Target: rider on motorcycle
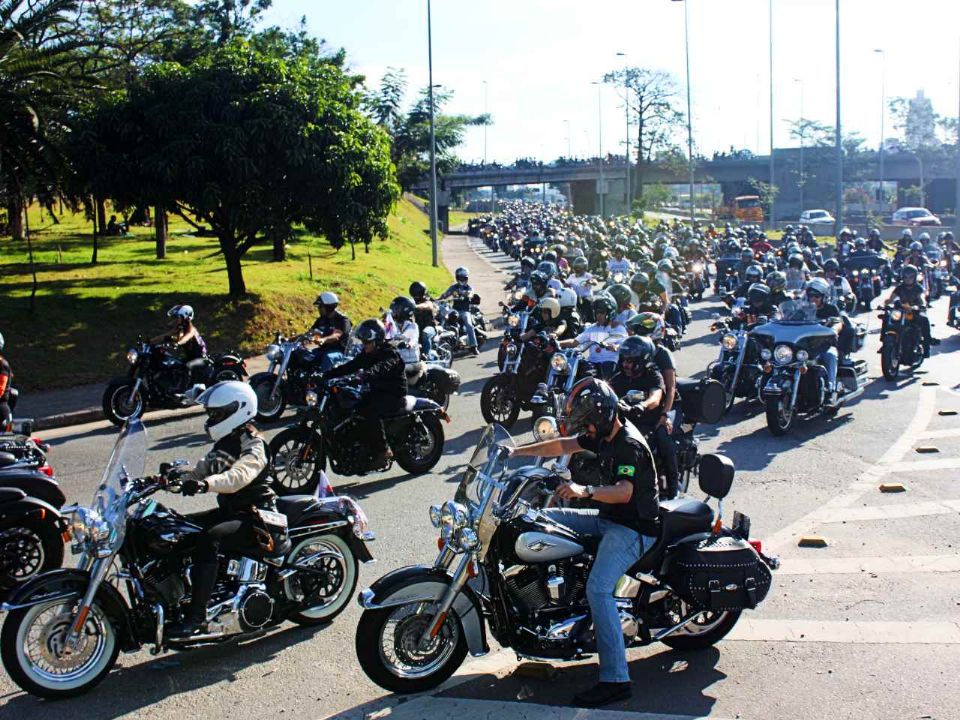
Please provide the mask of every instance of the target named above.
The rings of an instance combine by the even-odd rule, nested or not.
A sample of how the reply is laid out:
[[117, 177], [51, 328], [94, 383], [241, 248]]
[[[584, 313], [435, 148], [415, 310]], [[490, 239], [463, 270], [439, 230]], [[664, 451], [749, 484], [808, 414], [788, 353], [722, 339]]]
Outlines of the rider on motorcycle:
[[613, 591], [620, 578], [654, 544], [659, 533], [659, 505], [656, 473], [651, 452], [641, 433], [628, 421], [624, 423], [618, 418], [619, 401], [613, 390], [604, 382], [589, 377], [576, 385], [565, 402], [565, 437], [510, 449], [511, 456], [556, 457], [588, 450], [598, 454], [605, 481], [601, 486], [586, 486], [573, 482], [565, 482], [556, 492], [562, 499], [590, 499], [599, 504], [599, 509], [560, 509], [546, 511], [551, 518], [582, 536], [602, 537], [587, 584], [586, 591], [595, 630], [600, 665], [598, 684], [574, 696], [573, 703], [581, 707], [596, 707], [629, 698], [632, 694], [620, 619]]
[[389, 310], [390, 315], [394, 320], [393, 335], [387, 339], [397, 343], [397, 348], [400, 355], [407, 367], [413, 366], [420, 362], [420, 330], [413, 318], [416, 308], [415, 302], [409, 297], [399, 296], [392, 301]]
[[206, 362], [207, 348], [206, 343], [193, 323], [194, 313], [193, 307], [183, 304], [173, 306], [169, 309], [167, 315], [174, 320], [174, 335], [162, 335], [152, 339], [150, 343], [157, 344], [171, 341], [175, 346], [183, 349], [186, 367], [189, 372], [189, 384], [193, 384], [198, 376], [199, 371], [203, 368]]
[[621, 274], [628, 275], [632, 272], [633, 266], [629, 259], [625, 258], [626, 248], [621, 244], [616, 244], [613, 249], [613, 257], [607, 261], [606, 268], [608, 275]]
[[567, 286], [575, 291], [578, 298], [585, 298], [592, 295], [593, 275], [588, 272], [588, 263], [586, 257], [578, 257], [573, 260], [572, 265], [573, 273], [568, 276], [566, 280]]
[[901, 282], [893, 288], [892, 292], [884, 302], [885, 306], [891, 304], [898, 300], [903, 304], [913, 306], [917, 309], [913, 314], [914, 322], [918, 324], [923, 335], [924, 357], [928, 359], [930, 352], [930, 347], [940, 345], [940, 340], [932, 337], [929, 319], [925, 314], [926, 300], [924, 291], [918, 280], [918, 270], [914, 265], [906, 264], [901, 269]]
[[[838, 340], [843, 327], [840, 308], [828, 301], [830, 290], [829, 282], [822, 278], [816, 277], [809, 281], [806, 291], [806, 299], [816, 306], [816, 316], [818, 320], [829, 321], [829, 326], [838, 334]], [[830, 404], [836, 404], [837, 392], [836, 382], [838, 365], [838, 351], [836, 345], [831, 345], [820, 353], [818, 360], [825, 368], [828, 376], [827, 391], [830, 395]]]
[[414, 281], [409, 288], [409, 293], [415, 304], [414, 319], [419, 327], [421, 351], [424, 357], [429, 357], [433, 349], [433, 339], [436, 335], [436, 307], [429, 295], [426, 285], [419, 281]]
[[520, 272], [516, 274], [505, 286], [505, 290], [510, 291], [517, 289], [523, 288], [528, 286], [530, 282], [530, 276], [536, 266], [534, 259], [528, 256], [524, 256], [520, 262]]
[[519, 337], [523, 342], [542, 332], [559, 337], [567, 336], [567, 329], [566, 322], [561, 315], [561, 309], [559, 300], [553, 297], [546, 297], [539, 302], [537, 306], [538, 314], [534, 314], [531, 318], [531, 327]]
[[633, 303], [633, 295], [629, 287], [621, 283], [609, 286], [606, 290], [609, 295], [613, 298], [617, 305], [617, 311], [615, 317], [620, 324], [625, 324], [628, 319], [636, 313], [636, 309]]
[[404, 409], [407, 386], [404, 361], [397, 350], [387, 342], [385, 328], [378, 319], [368, 319], [360, 324], [353, 335], [362, 342], [363, 351], [351, 360], [321, 375], [322, 380], [357, 374], [360, 380], [368, 385], [369, 389], [364, 392], [355, 410], [356, 415], [364, 420], [361, 425], [366, 446], [370, 449], [374, 465], [384, 465], [393, 455], [388, 445], [382, 422], [383, 418], [398, 414]]
[[277, 550], [277, 541], [285, 542], [285, 536], [280, 537], [265, 524], [259, 510], [276, 511], [276, 496], [272, 490], [267, 444], [252, 423], [257, 411], [257, 395], [247, 383], [235, 381], [217, 383], [197, 398], [206, 413], [205, 431], [214, 444], [210, 452], [191, 470], [186, 470], [178, 477], [182, 494], [188, 496], [209, 492], [217, 493], [217, 508], [189, 516], [191, 521], [204, 528], [192, 554], [190, 605], [182, 621], [167, 627], [166, 635], [171, 638], [190, 637], [206, 623], [206, 607], [215, 586], [218, 573], [220, 552], [258, 555]]
[[0, 431], [4, 431], [8, 429], [12, 420], [12, 412], [10, 406], [13, 373], [10, 365], [6, 358], [2, 355], [4, 349], [5, 343], [2, 333], [0, 333]]
[[786, 274], [778, 270], [770, 272], [766, 277], [765, 284], [771, 289], [769, 301], [772, 306], [777, 307], [791, 299], [785, 291], [787, 280]]
[[593, 304], [595, 322], [586, 328], [575, 338], [559, 341], [560, 348], [578, 347], [593, 342], [597, 344], [592, 347], [585, 359], [591, 364], [597, 366], [602, 377], [611, 377], [616, 369], [619, 345], [627, 335], [625, 326], [615, 320], [616, 304], [609, 295], [603, 294], [596, 297]]
[[874, 227], [869, 230], [866, 244], [869, 249], [877, 253], [881, 253], [884, 249], [894, 251], [895, 249], [893, 246], [889, 245], [882, 240], [879, 228]]
[[469, 284], [469, 270], [462, 266], [455, 269], [455, 278], [456, 282], [452, 285], [439, 297], [441, 301], [453, 296], [453, 308], [457, 311], [466, 336], [468, 349], [475, 355], [479, 355], [476, 333], [473, 324], [470, 299], [473, 294], [473, 289]]
[[848, 303], [852, 305], [855, 300], [852, 289], [846, 278], [839, 274], [840, 266], [839, 262], [834, 258], [830, 258], [824, 262], [823, 268], [825, 277], [830, 287], [830, 292], [827, 298], [827, 302], [834, 304], [842, 309]]
[[754, 263], [746, 268], [741, 276], [743, 280], [733, 293], [733, 298], [746, 298], [749, 290], [752, 285], [763, 281], [763, 270], [761, 266]]
[[324, 370], [329, 369], [338, 361], [346, 351], [351, 329], [350, 319], [338, 310], [339, 300], [335, 293], [327, 291], [320, 294], [313, 303], [318, 309], [318, 316], [309, 331], [313, 341], [317, 346], [313, 352], [313, 357], [318, 361], [320, 368]]

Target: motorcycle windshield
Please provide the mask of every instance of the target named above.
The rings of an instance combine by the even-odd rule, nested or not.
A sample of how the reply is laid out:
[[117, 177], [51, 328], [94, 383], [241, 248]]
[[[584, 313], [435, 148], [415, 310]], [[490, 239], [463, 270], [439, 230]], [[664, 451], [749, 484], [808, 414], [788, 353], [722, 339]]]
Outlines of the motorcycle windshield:
[[779, 307], [780, 317], [776, 322], [787, 324], [796, 324], [817, 323], [817, 309], [814, 304], [805, 300], [793, 300], [782, 303]]
[[145, 426], [139, 419], [128, 421], [121, 432], [115, 445], [101, 482], [93, 498], [92, 506], [111, 527], [110, 543], [115, 549], [122, 543], [126, 525], [126, 505], [125, 492], [129, 480], [143, 477], [145, 468], [147, 445], [147, 435]]
[[492, 452], [496, 446], [517, 447], [511, 436], [501, 425], [492, 424], [483, 429], [477, 445], [465, 469], [455, 496], [456, 501], [469, 507], [472, 513], [480, 505], [487, 484], [480, 476], [495, 480], [506, 470], [522, 466], [522, 458], [507, 458], [501, 453]]

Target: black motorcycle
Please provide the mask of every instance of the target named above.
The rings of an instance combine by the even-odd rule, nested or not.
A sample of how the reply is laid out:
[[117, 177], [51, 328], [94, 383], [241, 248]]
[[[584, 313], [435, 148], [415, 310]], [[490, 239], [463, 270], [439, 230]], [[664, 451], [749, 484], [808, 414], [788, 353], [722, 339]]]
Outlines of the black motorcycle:
[[762, 400], [762, 390], [766, 380], [760, 356], [760, 347], [749, 330], [760, 322], [762, 318], [751, 318], [741, 308], [735, 311], [739, 322], [735, 325], [732, 318], [716, 318], [712, 329], [720, 334], [720, 351], [717, 359], [707, 366], [707, 376], [721, 384], [725, 392], [725, 412], [730, 410], [738, 398], [743, 398], [749, 401]]
[[[345, 476], [388, 470], [393, 463], [389, 459], [385, 465], [372, 455], [364, 440], [363, 420], [353, 413], [363, 392], [349, 377], [319, 383], [307, 390], [307, 407], [298, 424], [279, 432], [270, 443], [276, 491], [282, 495], [311, 492], [317, 487], [327, 462], [333, 472]], [[447, 417], [444, 409], [432, 400], [407, 396], [405, 409], [395, 416], [382, 420], [388, 444], [398, 465], [412, 475], [424, 474], [435, 466], [442, 455], [445, 437], [441, 420]]]
[[[818, 360], [819, 354], [837, 342], [837, 334], [817, 319], [815, 305], [804, 301], [792, 301], [781, 304], [781, 317], [755, 329], [752, 334], [760, 346], [760, 357], [769, 368], [763, 391], [767, 425], [773, 435], [781, 436], [789, 432], [796, 417], [801, 414], [811, 416], [819, 413], [834, 416], [844, 404], [860, 396], [864, 392], [867, 367], [863, 360], [847, 363], [839, 362], [837, 374], [838, 395], [835, 403], [831, 403], [827, 387], [828, 378], [826, 369]], [[862, 342], [861, 328], [857, 328], [857, 343]]]
[[512, 326], [508, 321], [508, 328], [500, 347], [501, 371], [487, 381], [481, 391], [480, 407], [485, 423], [498, 423], [508, 428], [517, 422], [521, 409], [538, 412], [543, 402], [535, 402], [534, 395], [548, 374], [550, 358], [557, 348], [550, 336], [540, 333], [524, 341], [520, 339], [521, 325], [526, 327], [526, 322], [520, 322], [524, 313], [510, 316], [518, 319], [518, 323]]
[[206, 613], [205, 631], [184, 639], [165, 638], [167, 624], [180, 621], [190, 604], [189, 557], [203, 530], [188, 518], [158, 503], [152, 496], [160, 490], [178, 491], [176, 465], [163, 467], [160, 476], [143, 477], [147, 436], [140, 421], [133, 421], [123, 430], [91, 507], [70, 506], [72, 551], [79, 556], [77, 567], [42, 573], [14, 591], [0, 609], [8, 612], [0, 635], [0, 656], [11, 679], [30, 694], [53, 699], [81, 694], [100, 682], [111, 671], [120, 650], [131, 653], [150, 643], [155, 653], [250, 637], [287, 620], [306, 626], [327, 623], [345, 608], [355, 588], [359, 563], [372, 560], [365, 541], [372, 537], [365, 529], [365, 516], [352, 498], [281, 497], [276, 513], [257, 511], [263, 524], [264, 549], [253, 556], [222, 556], [216, 587]]
[[105, 417], [115, 425], [121, 426], [129, 420], [140, 417], [146, 410], [180, 408], [191, 404], [184, 394], [195, 384], [212, 385], [218, 382], [232, 380], [242, 380], [247, 374], [245, 362], [238, 354], [232, 352], [207, 356], [204, 367], [192, 379], [185, 362], [178, 356], [175, 346], [168, 344], [154, 344], [139, 338], [135, 347], [131, 348], [125, 355], [130, 367], [127, 377], [115, 378], [109, 382], [102, 397], [102, 406]]
[[898, 300], [895, 304], [885, 306], [879, 315], [883, 322], [881, 330], [882, 340], [880, 353], [882, 374], [886, 380], [895, 380], [900, 370], [901, 365], [907, 366], [911, 371], [919, 368], [924, 360], [923, 334], [915, 319], [921, 312], [921, 308], [909, 305], [903, 305]]
[[[487, 628], [500, 646], [514, 650], [518, 656], [555, 661], [581, 660], [597, 650], [585, 589], [599, 539], [580, 537], [529, 503], [532, 487], [554, 488], [570, 475], [561, 467], [521, 466], [522, 458], [510, 459], [504, 446], [513, 444], [507, 432], [496, 426], [487, 428], [462, 478], [455, 500], [430, 508], [430, 520], [439, 530], [442, 549], [433, 566], [409, 566], [387, 574], [359, 595], [364, 610], [357, 627], [355, 646], [361, 668], [376, 684], [392, 692], [411, 693], [435, 688], [454, 673], [469, 652], [474, 656], [488, 653]], [[733, 527], [723, 527], [708, 504], [686, 499], [661, 503], [661, 533], [655, 545], [621, 578], [615, 591], [626, 646], [663, 642], [674, 649], [689, 650], [711, 647], [731, 631], [744, 609], [753, 609], [767, 596], [778, 560], [761, 555], [761, 542], [749, 538], [750, 518], [735, 512]], [[699, 488], [721, 501], [733, 485], [734, 465], [723, 456], [707, 455], [700, 460]]]
[[[470, 350], [468, 337], [458, 311], [454, 309], [445, 301], [437, 301], [437, 319], [439, 331], [435, 341], [437, 345], [446, 349], [453, 358], [461, 357]], [[475, 303], [471, 302], [470, 314], [472, 319], [477, 342], [477, 348], [481, 350], [488, 338], [485, 319], [479, 308], [479, 296], [474, 295]]]
[[457, 392], [461, 384], [460, 374], [438, 362], [421, 362], [406, 365], [406, 377], [408, 385], [408, 391], [412, 396], [432, 400], [444, 410], [448, 410], [451, 396]]

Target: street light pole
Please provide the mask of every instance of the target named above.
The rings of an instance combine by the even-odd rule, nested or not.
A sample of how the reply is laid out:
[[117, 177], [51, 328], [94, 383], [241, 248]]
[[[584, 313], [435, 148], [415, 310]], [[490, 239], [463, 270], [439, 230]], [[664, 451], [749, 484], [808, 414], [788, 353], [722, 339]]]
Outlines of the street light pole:
[[431, 13], [431, 1], [427, 0], [428, 57], [428, 91], [429, 113], [430, 147], [431, 180], [430, 211], [430, 231], [432, 247], [432, 267], [439, 267], [438, 239], [437, 237], [438, 227], [436, 150], [434, 107], [434, 88], [432, 70], [432, 36]]
[[882, 67], [881, 70], [881, 106], [880, 129], [879, 168], [879, 188], [878, 199], [881, 205], [880, 211], [883, 212], [883, 205], [885, 201], [884, 188], [884, 184], [885, 174], [884, 170], [885, 150], [885, 121], [886, 107], [885, 84], [885, 53], [884, 49], [875, 49], [874, 52], [880, 54]]
[[799, 133], [800, 137], [799, 160], [799, 195], [800, 213], [802, 214], [804, 210], [804, 188], [805, 184], [804, 163], [804, 83], [802, 79], [798, 78], [794, 78], [794, 82], [800, 83], [800, 114]]
[[694, 193], [694, 174], [692, 128], [692, 113], [690, 67], [689, 28], [689, 17], [688, 10], [689, 0], [681, 0], [684, 5], [684, 26], [685, 48], [687, 111], [688, 151], [689, 190], [690, 210], [690, 219], [692, 224], [695, 220]]
[[625, 189], [626, 213], [630, 215], [632, 204], [631, 181], [630, 140], [630, 121], [628, 87], [628, 72], [627, 53], [619, 52], [615, 55], [624, 57], [624, 96], [626, 127], [625, 160], [626, 160]]
[[[483, 163], [485, 167], [487, 161], [487, 154], [488, 124], [484, 123], [484, 140]], [[484, 113], [485, 119], [488, 114], [488, 82], [483, 79], [484, 93]]]
[[[956, 176], [955, 193], [955, 235], [960, 238], [960, 107], [958, 107], [957, 144], [955, 175]], [[958, 73], [958, 88], [960, 88], [960, 73]]]
[[835, 207], [836, 228], [837, 234], [843, 225], [843, 163], [841, 135], [841, 87], [840, 64], [840, 0], [835, 0], [835, 47], [836, 117], [835, 140], [836, 177], [835, 198]]
[[599, 192], [600, 216], [605, 218], [605, 196], [604, 163], [602, 137], [602, 83], [597, 81], [591, 82], [598, 87], [598, 137], [599, 159]]
[[775, 227], [775, 193], [774, 154], [774, 96], [773, 73], [773, 0], [768, 0], [768, 50], [769, 72], [769, 94], [770, 116], [769, 126], [770, 146], [769, 169], [770, 196], [769, 209], [771, 227]]

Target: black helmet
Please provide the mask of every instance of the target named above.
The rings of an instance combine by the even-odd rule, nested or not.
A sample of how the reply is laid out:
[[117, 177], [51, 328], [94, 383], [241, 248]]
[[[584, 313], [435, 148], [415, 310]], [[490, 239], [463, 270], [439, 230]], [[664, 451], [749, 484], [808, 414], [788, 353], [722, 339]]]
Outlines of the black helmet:
[[409, 297], [399, 296], [394, 299], [391, 304], [389, 309], [392, 316], [395, 320], [401, 323], [405, 322], [412, 317], [416, 309], [415, 303]]
[[455, 279], [459, 282], [466, 282], [469, 278], [469, 270], [465, 267], [462, 266], [455, 269]]
[[762, 281], [763, 277], [763, 269], [758, 265], [753, 264], [747, 267], [744, 272], [745, 281], [752, 283], [757, 283]]
[[630, 288], [638, 294], [645, 293], [649, 285], [649, 278], [644, 272], [637, 272], [630, 278]]
[[558, 257], [556, 252], [552, 250], [543, 253], [542, 260], [546, 262], [556, 263], [558, 261]]
[[549, 279], [557, 275], [557, 267], [555, 263], [550, 261], [544, 260], [537, 265], [537, 271], [545, 275]]
[[605, 438], [612, 432], [620, 401], [606, 382], [592, 378], [586, 378], [575, 385], [566, 399], [564, 411], [565, 419], [564, 425], [565, 435], [574, 436], [586, 431], [589, 424], [596, 428], [598, 438]]
[[918, 241], [914, 241], [909, 244], [909, 250], [912, 252], [923, 252], [923, 246], [921, 242]]
[[607, 291], [619, 306], [623, 306], [629, 303], [632, 299], [632, 295], [629, 287], [621, 283], [616, 283], [607, 288]]
[[528, 256], [521, 257], [520, 263], [521, 269], [532, 270], [536, 267], [536, 262], [533, 258]]
[[948, 231], [943, 232], [942, 236], [942, 240], [947, 241], [952, 241], [954, 240], [954, 236], [953, 232], [948, 230]]
[[906, 275], [910, 275], [915, 281], [918, 275], [918, 271], [917, 267], [911, 264], [905, 264], [901, 269], [901, 279], [906, 279]]
[[611, 296], [604, 294], [600, 294], [595, 297], [592, 304], [593, 309], [595, 314], [601, 312], [607, 315], [609, 321], [617, 311], [616, 303]]
[[879, 239], [881, 236], [880, 229], [874, 227], [869, 230], [868, 237], [872, 240]]
[[786, 275], [780, 271], [773, 271], [766, 276], [766, 284], [772, 292], [784, 290], [787, 280]]
[[749, 248], [743, 248], [740, 253], [741, 259], [744, 260], [749, 260], [753, 259], [753, 251]]
[[367, 319], [358, 326], [354, 334], [356, 338], [365, 343], [370, 342], [381, 344], [385, 341], [385, 329], [383, 323], [378, 319]]
[[530, 283], [534, 290], [539, 293], [546, 290], [548, 278], [541, 270], [537, 270], [530, 274]]
[[656, 350], [654, 342], [649, 337], [638, 335], [634, 335], [625, 339], [619, 347], [619, 352], [618, 365], [622, 368], [623, 360], [633, 360], [635, 365], [641, 367], [652, 364]]
[[573, 271], [580, 272], [588, 270], [588, 260], [584, 257], [580, 256], [573, 259], [572, 264]]
[[427, 293], [427, 288], [425, 284], [419, 281], [414, 281], [409, 288], [409, 295], [416, 300], [425, 297]]
[[831, 270], [839, 272], [840, 266], [838, 261], [834, 258], [830, 258], [823, 262], [823, 271], [829, 271]]
[[788, 258], [788, 265], [793, 268], [799, 269], [803, 267], [804, 263], [804, 256], [799, 253], [792, 253]]
[[867, 245], [867, 240], [861, 237], [857, 237], [854, 244], [857, 250], [862, 250], [866, 249]]
[[771, 289], [767, 285], [760, 282], [755, 282], [748, 287], [747, 296], [751, 305], [755, 306], [759, 306], [765, 303], [768, 299], [771, 293]]

